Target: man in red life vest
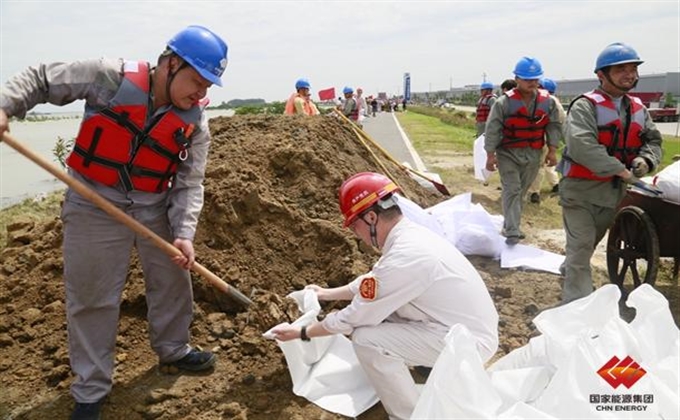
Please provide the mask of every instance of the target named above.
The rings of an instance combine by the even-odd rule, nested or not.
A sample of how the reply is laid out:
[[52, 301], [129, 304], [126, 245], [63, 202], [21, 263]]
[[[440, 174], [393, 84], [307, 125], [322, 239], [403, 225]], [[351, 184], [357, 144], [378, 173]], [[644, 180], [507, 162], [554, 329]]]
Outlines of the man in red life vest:
[[316, 106], [312, 101], [310, 95], [310, 82], [306, 79], [302, 78], [297, 80], [295, 86], [296, 92], [291, 95], [286, 103], [284, 113], [290, 115], [298, 114], [311, 116], [320, 114]]
[[212, 352], [200, 351], [189, 345], [193, 298], [189, 269], [194, 262], [193, 240], [203, 201], [203, 181], [210, 138], [207, 119], [203, 112], [207, 90], [214, 84], [221, 85], [220, 78], [227, 65], [227, 45], [218, 35], [201, 26], [189, 26], [172, 37], [154, 67], [143, 61], [97, 59], [68, 63], [41, 64], [27, 69], [7, 82], [0, 98], [0, 132], [8, 131], [8, 117], [22, 117], [38, 103], [67, 104], [79, 99], [85, 100], [85, 113], [74, 148], [67, 161], [70, 174], [179, 249], [182, 255], [171, 259], [148, 240], [130, 230], [74, 191], [67, 190], [62, 210], [65, 293], [70, 362], [75, 378], [70, 389], [76, 403], [71, 419], [98, 419], [105, 398], [111, 390], [120, 302], [127, 275], [132, 247], [136, 248], [145, 276], [150, 342], [161, 364], [192, 371], [208, 370], [216, 363]]
[[595, 69], [600, 85], [594, 90], [580, 96], [570, 104], [565, 125], [566, 148], [559, 166], [562, 177], [559, 189], [566, 239], [566, 256], [561, 270], [564, 276], [562, 291], [562, 302], [566, 303], [588, 295], [593, 291], [590, 260], [596, 247], [613, 221], [619, 204], [626, 193], [626, 183], [630, 183], [658, 167], [662, 154], [662, 138], [648, 112], [639, 99], [627, 94], [638, 82], [638, 66], [643, 63], [635, 50], [626, 44], [615, 43], [606, 47], [597, 58]]
[[487, 121], [490, 111], [497, 98], [493, 93], [493, 83], [484, 81], [480, 87], [480, 97], [477, 104], [476, 115], [476, 128], [477, 132], [476, 135], [478, 137], [485, 132], [486, 121]]
[[507, 245], [516, 245], [524, 236], [520, 228], [523, 199], [540, 166], [542, 149], [547, 139], [548, 151], [545, 160], [548, 166], [556, 165], [556, 152], [561, 136], [561, 127], [558, 108], [554, 99], [546, 91], [538, 89], [539, 81], [543, 74], [541, 63], [533, 57], [524, 57], [516, 64], [514, 72], [517, 87], [504, 93], [494, 104], [486, 124], [485, 139], [485, 149], [487, 153], [486, 169], [492, 171], [499, 170], [502, 189], [502, 204], [504, 220], [503, 232]]

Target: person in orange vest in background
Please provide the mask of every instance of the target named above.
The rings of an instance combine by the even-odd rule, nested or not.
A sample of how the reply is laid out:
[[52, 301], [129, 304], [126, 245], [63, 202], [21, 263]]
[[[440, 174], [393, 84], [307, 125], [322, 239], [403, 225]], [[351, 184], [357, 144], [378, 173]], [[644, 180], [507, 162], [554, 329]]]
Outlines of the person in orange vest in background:
[[150, 343], [161, 365], [194, 372], [211, 370], [215, 363], [216, 355], [190, 345], [190, 328], [193, 316], [193, 290], [189, 271], [195, 260], [193, 241], [204, 200], [203, 183], [210, 141], [210, 132], [205, 112], [207, 90], [214, 85], [222, 86], [221, 77], [227, 65], [227, 44], [216, 34], [204, 27], [192, 25], [178, 32], [168, 43], [153, 66], [145, 60], [98, 59], [40, 64], [23, 71], [6, 83], [0, 96], [0, 135], [9, 129], [9, 117], [23, 118], [30, 109], [41, 103], [64, 105], [83, 99], [85, 113], [73, 150], [68, 158], [69, 174], [177, 248], [182, 254], [171, 258], [145, 237], [134, 232], [104, 212], [72, 188], [66, 191], [62, 207], [64, 276], [69, 356], [73, 377], [71, 392], [75, 401], [71, 420], [99, 419], [104, 401], [112, 389], [116, 347], [116, 337], [123, 291], [128, 275], [131, 253], [135, 247], [144, 273]]
[[477, 131], [476, 136], [478, 137], [485, 132], [486, 122], [491, 109], [497, 98], [495, 94], [493, 94], [493, 84], [490, 82], [483, 82], [480, 87], [480, 97], [477, 104], [476, 117], [476, 129]]
[[312, 101], [310, 95], [310, 82], [306, 79], [302, 78], [297, 80], [295, 84], [296, 92], [291, 95], [286, 103], [284, 113], [288, 115], [300, 114], [309, 116], [318, 115], [319, 112], [316, 106]]
[[506, 245], [516, 245], [524, 236], [520, 229], [523, 200], [540, 167], [542, 150], [547, 139], [548, 149], [546, 159], [548, 166], [556, 165], [556, 150], [562, 136], [557, 105], [554, 99], [547, 91], [538, 89], [539, 81], [543, 75], [541, 63], [534, 57], [522, 57], [517, 63], [514, 70], [517, 87], [503, 94], [493, 105], [485, 129], [485, 149], [487, 153], [486, 170], [491, 171], [499, 170], [502, 188], [502, 203], [504, 222], [502, 233], [506, 238]]

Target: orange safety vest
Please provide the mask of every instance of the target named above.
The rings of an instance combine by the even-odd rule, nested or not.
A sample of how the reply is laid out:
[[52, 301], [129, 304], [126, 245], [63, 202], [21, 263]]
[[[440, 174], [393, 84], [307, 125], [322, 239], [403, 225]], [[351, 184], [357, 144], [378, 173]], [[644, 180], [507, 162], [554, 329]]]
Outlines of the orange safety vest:
[[150, 84], [150, 73], [149, 64], [145, 62], [126, 61], [124, 65], [124, 78], [118, 90], [105, 109], [87, 112], [75, 141], [74, 148], [67, 160], [68, 166], [87, 178], [109, 186], [115, 186], [120, 182], [127, 191], [136, 190], [157, 193], [167, 190], [171, 185], [179, 164], [186, 159], [190, 145], [190, 136], [201, 117], [207, 98], [187, 111], [172, 108], [167, 112], [158, 116], [147, 124], [147, 118]]
[[303, 113], [310, 116], [317, 115], [318, 111], [315, 106], [314, 107], [311, 101], [306, 98], [302, 97], [297, 93], [293, 93], [289, 98], [285, 106], [284, 113], [288, 115], [293, 115], [296, 113], [295, 106], [295, 99], [299, 97], [304, 100], [303, 105]]
[[[622, 124], [617, 106], [607, 94], [599, 90], [594, 90], [577, 97], [574, 101], [585, 96], [595, 107], [597, 116], [598, 136], [598, 142], [606, 148], [608, 154], [622, 162], [626, 167], [630, 167], [632, 161], [638, 154], [640, 149], [644, 143], [640, 136], [645, 124], [644, 106], [639, 98], [629, 95], [625, 95], [629, 100], [629, 106], [625, 111], [628, 122], [627, 129]], [[563, 157], [569, 163], [565, 167], [564, 176], [602, 181], [609, 181], [614, 177], [601, 177], [594, 174], [591, 170], [569, 158], [567, 150]]]
[[512, 89], [504, 94], [509, 97], [509, 115], [503, 122], [501, 147], [508, 148], [523, 148], [530, 147], [536, 149], [540, 149], [544, 146], [545, 128], [550, 121], [549, 115], [550, 109], [549, 92], [539, 89], [535, 100], [534, 109], [534, 113], [530, 115], [519, 93], [516, 89]]
[[492, 98], [496, 98], [496, 95], [492, 94], [488, 94], [483, 96], [478, 100], [476, 114], [476, 122], [486, 122], [488, 118], [490, 111], [491, 107], [489, 105], [489, 100]]

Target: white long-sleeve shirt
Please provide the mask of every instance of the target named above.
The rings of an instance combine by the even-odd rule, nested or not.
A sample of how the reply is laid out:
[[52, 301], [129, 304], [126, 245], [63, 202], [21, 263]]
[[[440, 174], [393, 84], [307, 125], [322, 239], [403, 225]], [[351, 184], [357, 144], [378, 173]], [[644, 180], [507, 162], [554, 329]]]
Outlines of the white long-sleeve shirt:
[[[370, 273], [359, 277], [350, 284], [350, 289], [354, 294], [353, 302], [341, 311], [329, 314], [322, 322], [324, 328], [333, 333], [351, 334], [354, 329], [363, 326], [377, 325], [383, 322], [410, 323], [424, 323], [445, 333], [455, 324], [464, 324], [476, 339], [482, 356], [486, 360], [494, 354], [498, 346], [498, 315], [484, 282], [469, 261], [449, 242], [427, 229], [404, 218], [392, 228], [386, 239], [383, 249], [383, 254]], [[375, 293], [372, 299], [370, 288], [372, 282], [375, 286]]]

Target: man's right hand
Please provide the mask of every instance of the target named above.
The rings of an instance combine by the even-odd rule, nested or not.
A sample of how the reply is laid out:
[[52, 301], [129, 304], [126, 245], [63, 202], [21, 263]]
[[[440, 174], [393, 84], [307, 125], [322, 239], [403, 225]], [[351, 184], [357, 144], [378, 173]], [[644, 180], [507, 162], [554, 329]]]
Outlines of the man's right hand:
[[487, 152], [487, 158], [485, 167], [488, 171], [492, 172], [496, 170], [497, 168], [497, 160], [496, 156], [494, 152]]

